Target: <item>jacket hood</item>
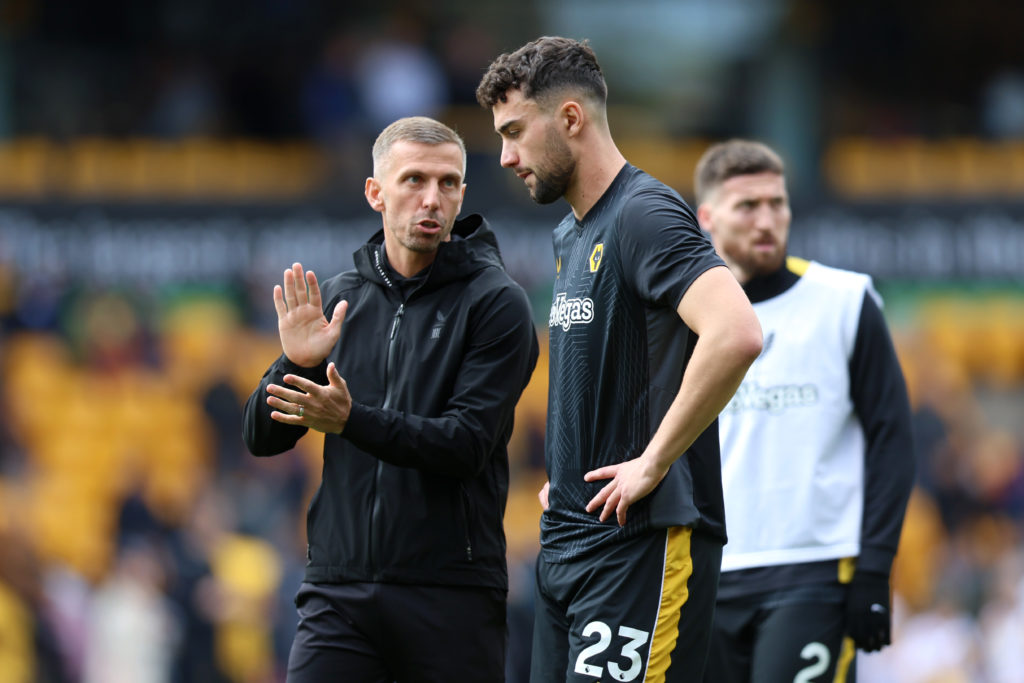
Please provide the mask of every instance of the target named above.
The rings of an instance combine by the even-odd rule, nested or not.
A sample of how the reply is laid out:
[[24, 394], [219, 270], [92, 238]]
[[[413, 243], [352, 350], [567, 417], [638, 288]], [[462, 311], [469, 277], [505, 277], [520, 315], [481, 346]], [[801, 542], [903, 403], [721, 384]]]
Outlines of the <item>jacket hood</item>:
[[[484, 217], [479, 214], [472, 214], [456, 221], [452, 229], [450, 241], [441, 243], [423, 288], [430, 289], [452, 281], [468, 277], [485, 267], [497, 267], [504, 269], [496, 237]], [[384, 232], [382, 228], [352, 255], [356, 269], [361, 276], [385, 286], [392, 285], [380, 261], [382, 255], [380, 247], [384, 240]]]

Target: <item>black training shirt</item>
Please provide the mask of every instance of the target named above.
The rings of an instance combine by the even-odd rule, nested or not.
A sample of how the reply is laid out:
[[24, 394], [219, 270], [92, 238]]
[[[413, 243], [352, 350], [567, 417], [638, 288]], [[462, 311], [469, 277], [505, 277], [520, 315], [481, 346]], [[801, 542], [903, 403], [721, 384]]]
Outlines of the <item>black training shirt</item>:
[[717, 422], [712, 424], [673, 466], [655, 491], [629, 508], [626, 527], [620, 529], [614, 516], [600, 524], [597, 513], [586, 513], [585, 506], [607, 482], [584, 482], [583, 475], [590, 470], [636, 458], [643, 452], [679, 390], [684, 371], [696, 340], [676, 311], [687, 288], [707, 269], [724, 265], [701, 230], [691, 209], [674, 190], [627, 163], [595, 206], [578, 222], [570, 212], [553, 234], [556, 277], [549, 320], [550, 376], [545, 465], [550, 483], [549, 508], [541, 519], [541, 544], [548, 561], [567, 561], [595, 551], [607, 544], [657, 528], [686, 524], [725, 539]]

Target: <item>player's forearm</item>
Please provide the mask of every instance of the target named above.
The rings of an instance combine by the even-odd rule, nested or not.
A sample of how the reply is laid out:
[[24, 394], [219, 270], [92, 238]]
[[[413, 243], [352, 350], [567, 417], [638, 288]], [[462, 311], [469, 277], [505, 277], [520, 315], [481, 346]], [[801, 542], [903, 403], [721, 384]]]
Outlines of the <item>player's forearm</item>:
[[715, 419], [738, 388], [747, 370], [762, 350], [762, 332], [757, 316], [743, 291], [729, 270], [723, 266], [708, 269], [692, 282], [677, 306], [677, 312], [683, 321], [698, 337], [681, 383], [680, 389], [643, 455], [664, 471], [680, 456]]
[[680, 389], [643, 455], [665, 470], [688, 449], [701, 433], [714, 421], [738, 388], [747, 370], [761, 351], [761, 331], [755, 317], [753, 323], [740, 319], [735, 328], [707, 332], [699, 338], [685, 373]]

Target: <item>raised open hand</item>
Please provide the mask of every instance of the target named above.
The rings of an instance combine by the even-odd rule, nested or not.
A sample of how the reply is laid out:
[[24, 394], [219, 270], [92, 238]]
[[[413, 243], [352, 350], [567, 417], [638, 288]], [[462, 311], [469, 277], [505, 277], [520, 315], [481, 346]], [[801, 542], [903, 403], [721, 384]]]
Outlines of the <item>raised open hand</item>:
[[278, 318], [279, 333], [283, 352], [291, 362], [303, 367], [315, 367], [323, 361], [337, 342], [348, 307], [347, 301], [340, 301], [333, 311], [332, 318], [328, 321], [322, 310], [321, 294], [315, 274], [311, 271], [303, 273], [302, 265], [296, 262], [290, 269], [284, 271], [283, 285], [274, 286], [274, 303]]

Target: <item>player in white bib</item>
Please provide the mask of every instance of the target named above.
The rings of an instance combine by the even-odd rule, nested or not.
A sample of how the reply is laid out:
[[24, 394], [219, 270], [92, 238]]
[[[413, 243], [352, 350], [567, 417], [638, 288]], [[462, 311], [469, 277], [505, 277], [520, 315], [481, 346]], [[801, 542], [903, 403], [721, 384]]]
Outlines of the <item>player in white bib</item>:
[[909, 404], [904, 380], [870, 276], [786, 256], [791, 215], [781, 158], [769, 148], [757, 142], [734, 140], [710, 147], [695, 170], [699, 221], [752, 302], [763, 330], [763, 350], [719, 420], [728, 541], [724, 554], [709, 661], [704, 680], [716, 682], [851, 681], [854, 648], [872, 652], [890, 643], [890, 574], [914, 473]]

